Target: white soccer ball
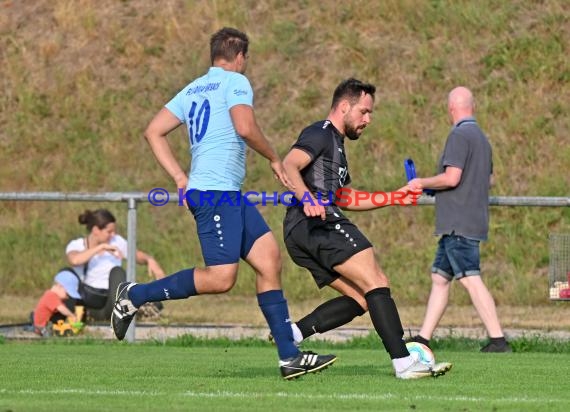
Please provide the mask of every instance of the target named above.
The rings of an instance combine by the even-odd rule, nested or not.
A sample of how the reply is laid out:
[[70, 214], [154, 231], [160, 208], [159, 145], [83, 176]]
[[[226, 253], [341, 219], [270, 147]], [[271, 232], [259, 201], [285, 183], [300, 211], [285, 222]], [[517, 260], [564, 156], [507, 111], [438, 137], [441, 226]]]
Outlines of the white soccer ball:
[[418, 342], [407, 342], [406, 346], [410, 354], [415, 360], [419, 360], [423, 364], [433, 367], [435, 364], [435, 357], [433, 353], [430, 348], [423, 344]]

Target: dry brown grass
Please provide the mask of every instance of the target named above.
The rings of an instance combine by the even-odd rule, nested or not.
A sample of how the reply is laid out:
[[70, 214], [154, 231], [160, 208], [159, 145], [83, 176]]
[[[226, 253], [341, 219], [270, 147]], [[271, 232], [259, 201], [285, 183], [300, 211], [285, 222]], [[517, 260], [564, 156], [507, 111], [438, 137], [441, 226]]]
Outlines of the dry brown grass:
[[[421, 175], [432, 172], [446, 136], [445, 95], [457, 83], [473, 88], [478, 104], [478, 116], [493, 145], [496, 183], [493, 195], [568, 196], [570, 153], [570, 72], [569, 60], [570, 14], [567, 1], [429, 1], [284, 1], [110, 0], [0, 0], [0, 191], [147, 191], [154, 187], [173, 187], [153, 158], [141, 134], [149, 119], [175, 92], [207, 69], [209, 34], [226, 24], [247, 31], [252, 41], [248, 74], [256, 93], [256, 112], [267, 135], [283, 153], [305, 125], [326, 115], [333, 87], [344, 77], [355, 76], [378, 85], [376, 118], [357, 143], [349, 145], [348, 154], [355, 187], [371, 190], [391, 190], [403, 184], [402, 159], [413, 156]], [[64, 265], [63, 249], [69, 240], [83, 233], [76, 216], [86, 207], [108, 207], [118, 218], [121, 232], [126, 232], [125, 205], [107, 204], [0, 202], [0, 282], [3, 293], [18, 294], [38, 293], [49, 285], [56, 270]], [[500, 305], [548, 304], [548, 233], [570, 231], [569, 209], [493, 208], [490, 239], [483, 249], [483, 269], [489, 286]], [[354, 219], [376, 246], [383, 269], [389, 274], [395, 293], [405, 304], [420, 305], [429, 289], [429, 267], [435, 245], [432, 207], [353, 214]], [[154, 253], [168, 273], [201, 262], [191, 220], [176, 208], [154, 208], [146, 206], [139, 207], [139, 246]], [[284, 283], [289, 296], [314, 299], [318, 292], [306, 274], [286, 260]], [[251, 155], [245, 189], [278, 191], [264, 160]], [[186, 134], [181, 129], [170, 140], [183, 165], [188, 165]], [[262, 210], [275, 232], [280, 233], [282, 210], [277, 207]], [[235, 288], [242, 295], [252, 295], [251, 272], [243, 271]], [[454, 294], [453, 305], [468, 305], [465, 294]]]

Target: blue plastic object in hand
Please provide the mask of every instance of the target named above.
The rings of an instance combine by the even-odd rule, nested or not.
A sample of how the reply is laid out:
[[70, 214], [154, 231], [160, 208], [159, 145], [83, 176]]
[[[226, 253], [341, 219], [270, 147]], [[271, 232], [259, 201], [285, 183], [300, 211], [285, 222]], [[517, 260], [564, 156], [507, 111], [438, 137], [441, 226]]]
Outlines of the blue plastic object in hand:
[[[417, 177], [415, 167], [414, 161], [410, 158], [408, 158], [404, 160], [404, 164], [407, 180], [408, 182], [413, 179]], [[434, 196], [436, 192], [432, 189], [423, 189], [423, 193], [429, 196]]]

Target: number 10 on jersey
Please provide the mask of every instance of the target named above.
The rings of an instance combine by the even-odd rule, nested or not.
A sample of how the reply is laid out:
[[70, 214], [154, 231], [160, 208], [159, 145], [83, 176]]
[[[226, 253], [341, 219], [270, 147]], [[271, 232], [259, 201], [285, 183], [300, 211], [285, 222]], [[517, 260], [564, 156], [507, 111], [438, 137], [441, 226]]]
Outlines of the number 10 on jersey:
[[208, 125], [210, 116], [210, 107], [209, 100], [205, 99], [202, 103], [200, 107], [196, 113], [198, 103], [194, 101], [192, 102], [190, 112], [189, 110], [188, 130], [191, 144], [199, 143], [204, 136], [207, 130]]

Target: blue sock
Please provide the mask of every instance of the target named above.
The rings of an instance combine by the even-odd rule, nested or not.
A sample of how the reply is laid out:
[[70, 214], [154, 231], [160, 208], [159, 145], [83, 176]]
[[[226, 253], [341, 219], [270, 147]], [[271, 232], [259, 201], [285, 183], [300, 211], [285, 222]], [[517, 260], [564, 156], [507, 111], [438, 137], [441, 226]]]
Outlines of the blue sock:
[[265, 318], [268, 324], [277, 346], [279, 357], [282, 360], [297, 356], [300, 352], [294, 344], [294, 342], [288, 310], [287, 302], [283, 294], [282, 290], [271, 290], [257, 295], [258, 303]]
[[183, 299], [198, 294], [195, 287], [194, 278], [194, 268], [188, 268], [180, 271], [164, 278], [145, 284], [138, 284], [134, 286], [129, 290], [128, 295], [133, 304], [137, 308], [148, 302], [162, 301], [172, 299]]

